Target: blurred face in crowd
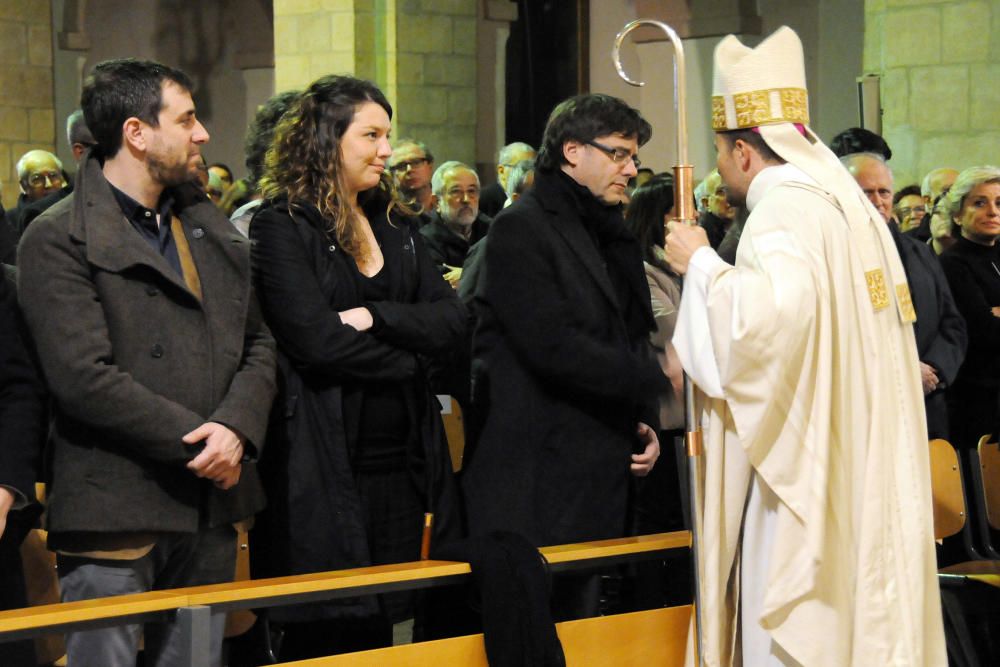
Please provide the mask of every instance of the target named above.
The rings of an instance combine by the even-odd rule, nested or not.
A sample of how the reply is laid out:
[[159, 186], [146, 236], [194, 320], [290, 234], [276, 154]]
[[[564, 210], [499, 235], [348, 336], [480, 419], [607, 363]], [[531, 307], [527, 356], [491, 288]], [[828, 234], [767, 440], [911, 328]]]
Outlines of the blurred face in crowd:
[[476, 175], [468, 169], [460, 167], [451, 170], [444, 174], [443, 183], [443, 190], [438, 201], [438, 211], [442, 219], [446, 223], [468, 226], [472, 224], [478, 216], [479, 198], [479, 184]]
[[890, 222], [892, 215], [893, 179], [890, 171], [884, 163], [872, 158], [861, 158], [851, 170], [859, 186], [885, 221]]
[[396, 147], [389, 162], [390, 169], [395, 177], [400, 188], [405, 192], [412, 192], [430, 186], [431, 179], [433, 172], [433, 164], [427, 159], [426, 154], [418, 145], [406, 143]]
[[628, 181], [638, 173], [637, 155], [638, 145], [636, 137], [625, 137], [619, 134], [609, 134], [585, 143], [566, 141], [563, 146], [563, 153], [567, 163], [562, 166], [563, 170], [578, 183], [586, 188], [599, 200], [606, 205], [615, 205], [628, 202]]
[[953, 241], [953, 227], [952, 223], [944, 209], [944, 204], [941, 201], [933, 210], [930, 222], [930, 231], [932, 239], [942, 244], [948, 244], [949, 240]]
[[521, 161], [533, 159], [536, 157], [536, 152], [533, 150], [518, 149], [513, 152], [506, 163], [497, 165], [498, 182], [506, 193], [508, 183], [508, 177], [511, 169]]
[[26, 154], [22, 164], [23, 174], [20, 182], [22, 191], [29, 202], [38, 200], [61, 189], [65, 183], [61, 168], [54, 155], [46, 151], [40, 150], [33, 150]]
[[994, 245], [1000, 234], [1000, 183], [994, 182], [987, 182], [975, 186], [964, 199], [959, 213], [954, 220], [961, 228], [963, 237], [971, 241], [984, 245]]
[[216, 165], [208, 168], [210, 173], [215, 173], [219, 178], [221, 182], [223, 190], [227, 189], [233, 185], [232, 177], [228, 170], [222, 167]]
[[728, 191], [719, 174], [715, 172], [708, 177], [708, 184], [705, 189], [708, 194], [708, 203], [707, 207], [710, 212], [720, 218], [727, 219], [733, 219], [736, 213], [735, 209], [728, 200]]
[[927, 211], [924, 201], [922, 197], [914, 194], [905, 196], [900, 199], [895, 208], [896, 219], [899, 221], [901, 231], [906, 231], [918, 227]]
[[207, 171], [208, 180], [205, 187], [205, 191], [209, 199], [218, 207], [224, 194], [224, 186], [220, 177], [210, 167]]
[[209, 140], [209, 135], [195, 115], [195, 108], [190, 93], [172, 82], [164, 82], [162, 90], [162, 108], [158, 117], [158, 128], [144, 124], [143, 131], [147, 138], [146, 165], [153, 180], [165, 187], [174, 186], [189, 181], [198, 176], [198, 171], [203, 162], [199, 148]]
[[957, 170], [949, 168], [939, 168], [930, 172], [929, 184], [931, 191], [930, 196], [925, 198], [925, 204], [930, 206], [949, 190], [954, 183], [959, 173]]
[[388, 139], [391, 126], [388, 114], [384, 108], [375, 102], [367, 102], [357, 107], [353, 120], [340, 139], [341, 165], [344, 180], [347, 187], [353, 195], [377, 186], [385, 169], [392, 152]]

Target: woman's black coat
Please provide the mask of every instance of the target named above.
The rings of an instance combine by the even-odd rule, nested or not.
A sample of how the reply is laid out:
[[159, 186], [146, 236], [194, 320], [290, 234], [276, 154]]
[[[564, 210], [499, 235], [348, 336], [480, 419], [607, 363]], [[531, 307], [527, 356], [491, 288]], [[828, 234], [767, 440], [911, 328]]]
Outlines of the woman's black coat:
[[[286, 201], [279, 201], [256, 212], [250, 228], [254, 281], [266, 320], [277, 341], [280, 391], [272, 417], [265, 457], [260, 466], [269, 505], [259, 518], [250, 543], [254, 577], [307, 573], [370, 565], [369, 544], [352, 466], [365, 383], [392, 383], [402, 386], [410, 422], [418, 426], [411, 435], [408, 457], [418, 487], [427, 490], [429, 508], [435, 511], [435, 539], [441, 542], [459, 534], [459, 523], [449, 455], [439, 414], [440, 409], [424, 378], [425, 356], [441, 353], [462, 339], [466, 320], [466, 309], [435, 269], [415, 228], [406, 221], [389, 222], [383, 213], [368, 214], [391, 278], [391, 301], [365, 303], [360, 273], [352, 257], [325, 230], [325, 221], [314, 207], [297, 207], [291, 216]], [[372, 612], [371, 601], [353, 599], [284, 609], [273, 615], [289, 622]], [[359, 332], [341, 322], [337, 312], [360, 306], [369, 307], [375, 323], [370, 332]]]

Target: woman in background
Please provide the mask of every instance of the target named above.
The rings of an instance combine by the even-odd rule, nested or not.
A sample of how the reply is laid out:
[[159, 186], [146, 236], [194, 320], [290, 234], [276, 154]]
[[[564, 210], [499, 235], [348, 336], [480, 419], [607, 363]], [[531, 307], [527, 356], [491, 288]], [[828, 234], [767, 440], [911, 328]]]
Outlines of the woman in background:
[[[424, 358], [447, 350], [462, 339], [466, 318], [464, 307], [435, 269], [386, 172], [392, 109], [379, 89], [369, 82], [345, 76], [326, 76], [313, 83], [281, 118], [267, 159], [261, 190], [265, 200], [250, 225], [255, 286], [266, 320], [278, 343], [280, 395], [276, 403], [260, 468], [269, 504], [260, 517], [251, 540], [254, 577], [287, 575], [418, 560], [424, 512], [436, 512], [435, 538], [458, 532], [452, 497], [451, 465], [436, 402], [426, 383]], [[391, 624], [412, 615], [410, 596], [405, 593], [338, 600], [273, 609], [268, 613], [285, 631], [280, 660], [287, 661], [392, 644]]]
[[[634, 191], [626, 213], [625, 223], [638, 240], [643, 254], [643, 263], [650, 292], [652, 308], [657, 327], [649, 336], [664, 375], [671, 381], [667, 392], [659, 396], [661, 430], [659, 436], [662, 454], [657, 464], [646, 478], [638, 480], [635, 508], [635, 533], [645, 534], [683, 530], [685, 526], [682, 498], [681, 474], [686, 481], [685, 467], [678, 465], [681, 452], [674, 443], [684, 432], [683, 389], [683, 369], [671, 343], [681, 297], [681, 280], [669, 267], [664, 257], [664, 225], [674, 214], [673, 177], [666, 173], [654, 177]], [[636, 607], [646, 608], [683, 603], [690, 600], [691, 585], [688, 568], [680, 562], [651, 561], [637, 566]]]
[[1000, 168], [989, 166], [967, 168], [960, 174], [944, 199], [943, 210], [953, 224], [954, 244], [942, 253], [940, 260], [958, 310], [966, 320], [968, 332], [968, 347], [965, 360], [947, 394], [949, 421], [953, 443], [959, 449], [975, 449], [980, 437], [995, 430], [1000, 396], [1000, 274], [1000, 245], [996, 242], [1000, 235]]

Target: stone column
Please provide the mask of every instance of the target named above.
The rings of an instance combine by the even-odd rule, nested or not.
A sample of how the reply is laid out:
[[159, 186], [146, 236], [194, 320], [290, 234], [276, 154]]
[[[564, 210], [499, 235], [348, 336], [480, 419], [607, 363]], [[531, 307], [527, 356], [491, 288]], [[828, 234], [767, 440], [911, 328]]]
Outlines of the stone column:
[[275, 41], [275, 90], [303, 87], [324, 74], [349, 74], [373, 80], [381, 87], [394, 107], [394, 137], [412, 136], [428, 143], [439, 162], [453, 158], [474, 164], [476, 117], [476, 0], [274, 0]]
[[1000, 141], [1000, 61], [1000, 0], [977, 0], [944, 2], [933, 0], [866, 0], [864, 66], [866, 73], [880, 74], [883, 133], [893, 152], [892, 164], [897, 187], [918, 182], [927, 172], [936, 167], [952, 167], [958, 169], [981, 164], [997, 164]]
[[431, 148], [438, 164], [448, 160], [459, 160], [471, 165], [475, 165], [476, 97], [477, 69], [476, 53], [477, 9], [475, 0], [396, 0], [396, 58], [397, 64], [396, 137], [411, 136], [424, 142]]
[[6, 0], [0, 3], [0, 119], [0, 180], [2, 184], [3, 205], [9, 209], [15, 205], [19, 193], [15, 165], [21, 155], [34, 147], [55, 152], [55, 124], [53, 102], [52, 57], [52, 37], [50, 3], [27, 0]]

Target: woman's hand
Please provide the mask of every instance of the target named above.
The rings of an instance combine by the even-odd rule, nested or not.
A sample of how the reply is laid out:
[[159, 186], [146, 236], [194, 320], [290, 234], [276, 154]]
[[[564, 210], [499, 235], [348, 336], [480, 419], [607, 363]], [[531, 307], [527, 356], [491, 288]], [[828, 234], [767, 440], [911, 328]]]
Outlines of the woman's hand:
[[352, 327], [361, 332], [369, 330], [373, 325], [373, 318], [369, 310], [364, 307], [358, 307], [343, 311], [338, 313], [342, 322], [347, 325]]

